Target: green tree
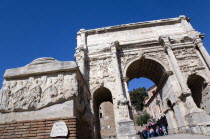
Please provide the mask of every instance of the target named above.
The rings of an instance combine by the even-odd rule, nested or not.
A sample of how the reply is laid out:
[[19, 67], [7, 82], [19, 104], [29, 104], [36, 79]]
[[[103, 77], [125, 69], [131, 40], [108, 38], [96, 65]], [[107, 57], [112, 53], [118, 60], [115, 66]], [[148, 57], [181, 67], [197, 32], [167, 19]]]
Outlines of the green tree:
[[131, 103], [135, 108], [137, 111], [142, 111], [144, 106], [144, 101], [145, 97], [149, 96], [148, 95], [146, 91], [146, 88], [145, 87], [134, 89], [132, 89], [134, 90], [129, 92], [131, 101]]
[[150, 118], [150, 116], [147, 112], [143, 112], [137, 119], [137, 121], [136, 121], [139, 126], [143, 126], [142, 125], [147, 123]]

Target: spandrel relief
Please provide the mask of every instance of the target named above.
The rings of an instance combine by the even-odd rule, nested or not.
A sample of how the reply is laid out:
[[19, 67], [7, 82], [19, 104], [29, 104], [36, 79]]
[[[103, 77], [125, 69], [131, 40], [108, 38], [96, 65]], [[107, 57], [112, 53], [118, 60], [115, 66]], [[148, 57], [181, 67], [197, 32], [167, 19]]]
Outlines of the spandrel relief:
[[65, 72], [58, 74], [53, 74], [40, 76], [36, 76], [23, 79], [19, 79], [14, 80], [4, 81], [2, 89], [0, 91], [0, 112], [22, 111], [35, 110], [40, 109], [44, 107], [58, 103], [63, 102], [71, 98], [72, 96], [77, 95], [77, 86], [76, 73], [63, 73]]
[[133, 54], [129, 54], [122, 56], [121, 57], [121, 66], [123, 70], [127, 64], [131, 61], [135, 59], [139, 58], [139, 59], [143, 57], [150, 57], [158, 60], [162, 62], [166, 65], [168, 66], [168, 62], [166, 57], [164, 51], [155, 51], [151, 52], [141, 52]]
[[145, 53], [144, 56], [152, 57], [153, 58], [158, 60], [162, 62], [166, 65], [169, 66], [169, 64], [167, 60], [166, 55], [164, 51], [152, 51], [154, 52]]

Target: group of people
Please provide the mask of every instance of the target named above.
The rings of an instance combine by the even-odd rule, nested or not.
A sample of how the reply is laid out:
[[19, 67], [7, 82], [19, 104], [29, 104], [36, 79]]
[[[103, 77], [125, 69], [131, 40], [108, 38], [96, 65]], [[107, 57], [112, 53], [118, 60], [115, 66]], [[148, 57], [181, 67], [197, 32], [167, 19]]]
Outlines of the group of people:
[[139, 131], [138, 134], [140, 135], [141, 139], [147, 139], [151, 137], [160, 136], [167, 135], [168, 134], [167, 131], [166, 127], [163, 125], [159, 127], [159, 126], [154, 127], [150, 127], [146, 126], [146, 128], [142, 130], [142, 132]]

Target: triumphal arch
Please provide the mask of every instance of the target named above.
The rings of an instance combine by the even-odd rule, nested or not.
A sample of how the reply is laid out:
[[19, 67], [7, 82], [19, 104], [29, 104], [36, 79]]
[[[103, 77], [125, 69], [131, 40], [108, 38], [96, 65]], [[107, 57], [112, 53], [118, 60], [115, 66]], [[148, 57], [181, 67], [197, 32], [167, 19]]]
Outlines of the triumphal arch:
[[[99, 107], [103, 102], [111, 102], [113, 105], [116, 134], [115, 138], [123, 139], [135, 138], [136, 133], [131, 110], [131, 104], [128, 89], [128, 84], [131, 79], [142, 77], [149, 78], [155, 83], [158, 88], [158, 92], [161, 96], [163, 108], [169, 125], [168, 129], [179, 129], [180, 127], [187, 132], [190, 126], [193, 126], [193, 132], [198, 133], [210, 134], [210, 75], [210, 60], [209, 55], [202, 43], [203, 35], [192, 27], [188, 18], [184, 16], [180, 16], [175, 18], [136, 23], [107, 27], [89, 30], [81, 29], [77, 34], [77, 45], [75, 55], [76, 62], [61, 62], [51, 58], [40, 58], [23, 67], [14, 69], [10, 69], [5, 72], [4, 79], [4, 84], [0, 94], [1, 101], [0, 110], [0, 123], [5, 130], [4, 125], [13, 124], [37, 123], [41, 121], [47, 128], [43, 134], [37, 132], [35, 136], [42, 135], [47, 136], [50, 131], [55, 135], [50, 126], [48, 121], [65, 121], [68, 128], [68, 137], [85, 138], [101, 138], [100, 130]], [[29, 131], [33, 125], [27, 124]], [[6, 136], [6, 130], [0, 136]], [[26, 133], [25, 135], [32, 136]]]

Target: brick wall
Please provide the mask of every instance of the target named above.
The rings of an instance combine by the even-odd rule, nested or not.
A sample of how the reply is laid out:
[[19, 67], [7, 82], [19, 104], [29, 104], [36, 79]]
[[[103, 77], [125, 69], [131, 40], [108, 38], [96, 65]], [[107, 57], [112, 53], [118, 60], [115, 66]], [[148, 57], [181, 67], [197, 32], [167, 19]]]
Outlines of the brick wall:
[[[0, 139], [4, 139], [8, 138], [15, 139], [21, 138], [28, 139], [39, 139], [46, 138], [50, 139], [51, 138], [50, 135], [52, 127], [54, 123], [60, 121], [64, 121], [66, 124], [69, 130], [68, 139], [78, 139], [83, 138], [83, 135], [79, 135], [78, 133], [81, 133], [86, 132], [87, 129], [89, 129], [88, 125], [76, 119], [76, 117], [67, 117], [63, 118], [59, 118], [47, 119], [40, 120], [24, 121], [12, 122], [8, 123], [0, 124]], [[62, 139], [62, 136], [61, 138], [58, 139]], [[78, 123], [76, 122], [79, 121]]]

